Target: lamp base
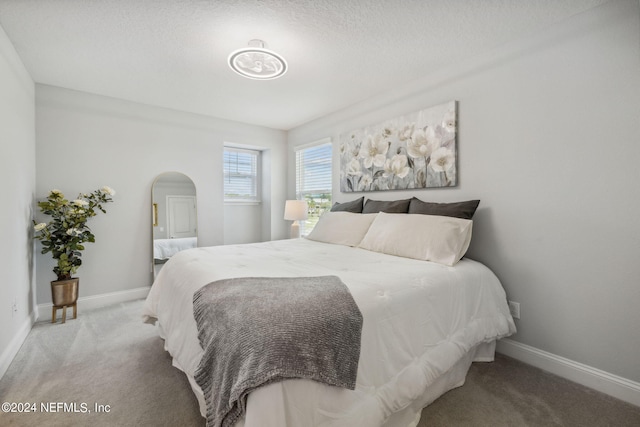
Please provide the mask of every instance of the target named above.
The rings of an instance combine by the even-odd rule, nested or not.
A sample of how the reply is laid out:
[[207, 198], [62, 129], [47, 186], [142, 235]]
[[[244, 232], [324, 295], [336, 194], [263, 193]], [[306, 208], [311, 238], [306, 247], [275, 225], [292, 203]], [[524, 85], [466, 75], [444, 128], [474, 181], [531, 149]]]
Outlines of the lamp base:
[[294, 221], [291, 226], [290, 234], [290, 238], [294, 239], [300, 237], [300, 229], [298, 221]]

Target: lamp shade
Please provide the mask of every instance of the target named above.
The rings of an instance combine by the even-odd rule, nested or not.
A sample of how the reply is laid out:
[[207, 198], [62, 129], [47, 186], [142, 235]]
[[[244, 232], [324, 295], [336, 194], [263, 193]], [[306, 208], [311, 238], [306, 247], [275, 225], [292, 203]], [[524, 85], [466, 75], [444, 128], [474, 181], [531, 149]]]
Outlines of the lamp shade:
[[284, 219], [297, 221], [298, 220], [306, 220], [308, 216], [308, 205], [306, 201], [302, 200], [287, 200], [285, 206]]

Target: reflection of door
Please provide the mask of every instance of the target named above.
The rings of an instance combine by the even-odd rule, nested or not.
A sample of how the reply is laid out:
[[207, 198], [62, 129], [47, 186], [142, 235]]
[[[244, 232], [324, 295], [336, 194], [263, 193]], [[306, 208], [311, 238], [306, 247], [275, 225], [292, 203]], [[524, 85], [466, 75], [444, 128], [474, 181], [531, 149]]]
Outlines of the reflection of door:
[[195, 200], [195, 196], [167, 196], [167, 214], [168, 238], [174, 238], [195, 237], [197, 234], [197, 230]]

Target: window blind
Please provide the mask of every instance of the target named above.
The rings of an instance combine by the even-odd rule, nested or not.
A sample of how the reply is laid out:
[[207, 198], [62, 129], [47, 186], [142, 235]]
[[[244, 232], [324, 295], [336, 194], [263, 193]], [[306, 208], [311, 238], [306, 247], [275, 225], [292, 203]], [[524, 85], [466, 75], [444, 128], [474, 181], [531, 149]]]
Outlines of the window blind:
[[332, 145], [330, 142], [306, 147], [296, 150], [296, 198], [300, 200], [306, 200], [309, 206], [308, 219], [301, 223], [301, 234], [308, 234], [313, 228], [317, 222], [321, 214], [331, 208], [332, 190]]
[[225, 147], [223, 160], [224, 162], [224, 195], [225, 201], [248, 201], [255, 202], [259, 201], [259, 184], [258, 165], [259, 151], [240, 149]]

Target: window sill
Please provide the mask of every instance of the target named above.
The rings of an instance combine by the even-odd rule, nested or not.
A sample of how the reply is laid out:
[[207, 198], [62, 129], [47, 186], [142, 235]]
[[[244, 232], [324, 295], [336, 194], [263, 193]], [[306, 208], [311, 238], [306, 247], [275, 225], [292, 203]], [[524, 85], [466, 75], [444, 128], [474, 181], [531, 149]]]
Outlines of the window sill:
[[238, 201], [226, 200], [224, 202], [225, 207], [227, 205], [231, 206], [244, 205], [260, 205], [262, 201], [256, 201], [242, 200]]

